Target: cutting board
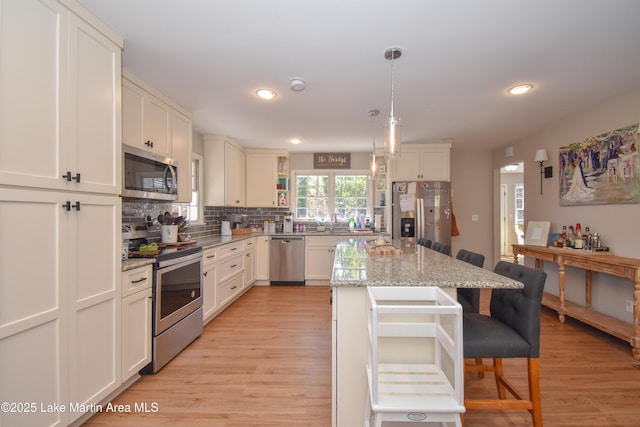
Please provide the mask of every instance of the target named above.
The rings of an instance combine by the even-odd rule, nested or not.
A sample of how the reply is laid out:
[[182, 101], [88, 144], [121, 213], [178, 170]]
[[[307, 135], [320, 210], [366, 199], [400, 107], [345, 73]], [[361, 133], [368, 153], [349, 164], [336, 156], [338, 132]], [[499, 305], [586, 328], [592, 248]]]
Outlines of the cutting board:
[[159, 248], [172, 247], [177, 247], [195, 244], [196, 242], [195, 240], [191, 240], [189, 241], [181, 242], [161, 243], [157, 243], [157, 244]]

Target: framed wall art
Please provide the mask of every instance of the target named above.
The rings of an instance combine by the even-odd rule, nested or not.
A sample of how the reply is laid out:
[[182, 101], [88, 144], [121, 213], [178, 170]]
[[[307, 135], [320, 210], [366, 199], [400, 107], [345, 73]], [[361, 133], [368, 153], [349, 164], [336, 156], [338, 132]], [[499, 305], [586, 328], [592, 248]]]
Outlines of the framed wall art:
[[524, 241], [525, 245], [541, 246], [546, 247], [548, 246], [549, 231], [550, 227], [550, 222], [546, 221], [528, 221]]
[[636, 203], [640, 202], [640, 182], [639, 175], [640, 169], [637, 150], [638, 140], [638, 123], [561, 147], [559, 152], [560, 206]]

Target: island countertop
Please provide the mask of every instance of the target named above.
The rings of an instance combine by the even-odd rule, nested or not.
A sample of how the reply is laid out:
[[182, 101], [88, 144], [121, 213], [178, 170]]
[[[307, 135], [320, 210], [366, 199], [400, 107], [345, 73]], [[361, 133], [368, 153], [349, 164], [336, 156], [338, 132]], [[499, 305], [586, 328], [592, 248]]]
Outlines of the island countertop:
[[444, 288], [524, 288], [522, 283], [440, 253], [425, 247], [408, 242], [396, 240], [390, 242], [395, 248], [402, 250], [403, 255], [370, 255], [366, 250], [374, 241], [357, 240], [339, 240], [336, 247], [331, 283], [331, 287], [402, 286], [436, 286]]

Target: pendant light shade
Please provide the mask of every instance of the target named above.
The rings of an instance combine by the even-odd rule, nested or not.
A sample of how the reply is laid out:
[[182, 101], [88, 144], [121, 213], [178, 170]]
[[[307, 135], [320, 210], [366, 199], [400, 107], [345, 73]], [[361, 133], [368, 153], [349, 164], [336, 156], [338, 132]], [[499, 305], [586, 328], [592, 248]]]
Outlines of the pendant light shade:
[[[373, 148], [371, 161], [370, 166], [370, 177], [372, 178], [377, 176], [378, 172], [378, 168], [376, 156], [375, 135], [373, 141]], [[379, 113], [379, 110], [375, 109], [368, 111], [368, 115], [373, 118], [377, 117]]]
[[385, 156], [390, 159], [394, 159], [400, 157], [400, 146], [401, 142], [400, 137], [400, 129], [399, 121], [400, 119], [394, 116], [394, 70], [393, 66], [394, 60], [400, 57], [402, 53], [399, 48], [391, 48], [386, 50], [384, 55], [386, 59], [391, 61], [391, 106], [390, 115], [385, 122]]

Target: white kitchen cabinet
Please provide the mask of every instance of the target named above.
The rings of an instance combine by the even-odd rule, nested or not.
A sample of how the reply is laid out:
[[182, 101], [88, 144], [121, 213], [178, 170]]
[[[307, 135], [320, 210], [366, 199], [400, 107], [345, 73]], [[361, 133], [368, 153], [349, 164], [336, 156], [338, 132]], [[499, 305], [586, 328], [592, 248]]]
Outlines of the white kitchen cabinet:
[[123, 133], [122, 140], [126, 144], [171, 158], [171, 136], [172, 110], [170, 106], [150, 91], [143, 83], [127, 73], [122, 80], [122, 125]]
[[121, 383], [125, 382], [137, 374], [140, 370], [151, 362], [152, 358], [152, 287], [153, 275], [152, 264], [131, 270], [122, 273], [122, 368]]
[[401, 154], [400, 158], [390, 162], [392, 170], [392, 177], [393, 181], [409, 180], [433, 180], [450, 181], [450, 152], [451, 144], [404, 144], [401, 149]]
[[[0, 187], [0, 233], [4, 241], [0, 248], [0, 284], [2, 291], [0, 302], [0, 370], [0, 393], [5, 401], [22, 402], [31, 401], [59, 403], [74, 402], [88, 405], [99, 402], [121, 385], [121, 237], [115, 230], [121, 230], [121, 199], [117, 196], [91, 195], [80, 193], [32, 190]], [[81, 411], [50, 414], [40, 413], [29, 420], [29, 425], [65, 425], [81, 416]], [[12, 414], [1, 413], [0, 420], [1, 425], [21, 425]], [[24, 254], [39, 253], [38, 268], [33, 268], [33, 260]], [[29, 227], [15, 227], [21, 223]]]
[[256, 250], [256, 238], [250, 238], [245, 241], [245, 288], [248, 288], [252, 286], [256, 280], [256, 266], [255, 264], [256, 258], [255, 254]]
[[336, 244], [340, 237], [336, 236], [306, 236], [305, 241], [305, 280], [330, 280], [332, 272]]
[[278, 193], [285, 193], [288, 202], [288, 169], [280, 171], [279, 164], [284, 163], [282, 159], [288, 159], [288, 152], [280, 150], [261, 150], [249, 149], [245, 151], [246, 159], [246, 206], [251, 207], [286, 207], [289, 203], [283, 204], [278, 202]]
[[256, 237], [256, 250], [255, 254], [256, 272], [256, 280], [261, 281], [269, 281], [269, 254], [270, 236], [266, 235]]
[[192, 195], [191, 163], [192, 151], [192, 121], [190, 117], [176, 111], [172, 111], [171, 140], [172, 158], [178, 162], [178, 202], [190, 203]]
[[0, 5], [0, 122], [0, 184], [24, 186], [62, 190], [117, 194], [121, 192], [121, 55], [122, 39], [111, 33], [102, 33], [54, 0], [1, 0]]
[[[47, 0], [0, 0], [0, 173], [0, 293], [0, 395], [4, 401], [89, 405], [101, 402], [121, 385], [121, 199], [117, 196], [121, 191], [121, 39], [76, 2]], [[29, 414], [0, 413], [0, 425], [67, 425], [83, 415], [83, 411], [39, 411]], [[37, 269], [32, 258], [24, 255], [37, 253]]]
[[224, 137], [212, 135], [204, 135], [204, 151], [205, 205], [210, 206], [245, 206], [245, 154], [243, 149]]
[[277, 179], [277, 156], [269, 154], [246, 152], [246, 205], [250, 207], [276, 207], [276, 191], [275, 191]]
[[216, 281], [218, 262], [217, 261], [217, 254], [216, 247], [203, 251], [203, 318], [205, 324], [212, 320], [217, 310], [217, 302], [216, 295], [217, 281]]

